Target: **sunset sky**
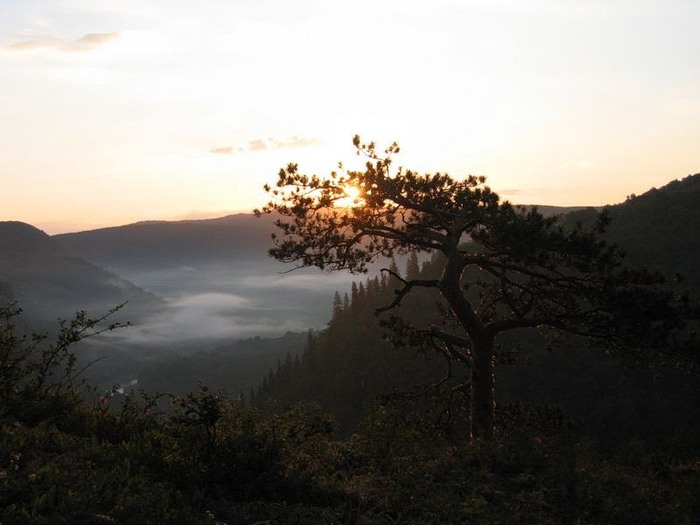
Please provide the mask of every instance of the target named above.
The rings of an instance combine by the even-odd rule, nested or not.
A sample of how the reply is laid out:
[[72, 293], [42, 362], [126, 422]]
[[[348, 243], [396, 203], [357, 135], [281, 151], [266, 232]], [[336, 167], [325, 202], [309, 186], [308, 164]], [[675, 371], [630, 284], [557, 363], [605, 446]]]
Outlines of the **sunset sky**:
[[351, 140], [354, 133], [383, 144], [395, 140], [403, 147], [397, 163], [421, 171], [445, 171], [456, 177], [485, 174], [491, 187], [513, 202], [567, 205], [602, 205], [700, 171], [700, 0], [424, 0], [331, 2], [327, 0], [0, 0], [0, 220], [22, 220], [54, 233], [152, 219], [198, 218], [250, 210], [264, 202], [263, 183], [274, 181], [279, 167], [293, 160], [304, 170], [323, 173], [354, 157]]

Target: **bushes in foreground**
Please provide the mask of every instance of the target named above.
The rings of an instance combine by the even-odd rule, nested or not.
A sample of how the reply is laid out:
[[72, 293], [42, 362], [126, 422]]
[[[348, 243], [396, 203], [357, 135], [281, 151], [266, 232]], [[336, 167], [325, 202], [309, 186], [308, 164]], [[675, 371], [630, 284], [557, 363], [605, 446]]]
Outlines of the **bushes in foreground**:
[[106, 395], [95, 392], [80, 383], [69, 348], [77, 339], [101, 329], [85, 316], [65, 325], [57, 343], [16, 336], [13, 324], [16, 312], [4, 309], [0, 326], [0, 350], [2, 401], [0, 408], [0, 523], [155, 524], [353, 523], [357, 524], [422, 523], [695, 523], [700, 515], [696, 493], [700, 477], [697, 458], [671, 463], [645, 450], [641, 443], [631, 443], [622, 457], [602, 457], [594, 443], [579, 442], [568, 428], [525, 424], [512, 418], [495, 444], [464, 446], [464, 436], [444, 425], [436, 426], [431, 407], [419, 408], [418, 403], [377, 405], [356, 435], [340, 441], [334, 437], [332, 420], [312, 405], [265, 410], [253, 408], [238, 398], [229, 399], [202, 386], [190, 395]]

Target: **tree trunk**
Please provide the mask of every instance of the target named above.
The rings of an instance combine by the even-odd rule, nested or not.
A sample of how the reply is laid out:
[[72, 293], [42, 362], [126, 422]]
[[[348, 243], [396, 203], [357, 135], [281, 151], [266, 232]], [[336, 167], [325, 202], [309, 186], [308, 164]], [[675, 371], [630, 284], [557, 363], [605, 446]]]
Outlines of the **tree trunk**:
[[494, 340], [493, 336], [486, 328], [467, 298], [461, 285], [464, 266], [463, 258], [456, 248], [449, 253], [447, 261], [439, 287], [440, 292], [450, 306], [451, 310], [464, 329], [472, 343], [471, 374], [470, 441], [483, 440], [489, 441], [494, 437], [495, 431], [495, 385], [494, 354], [493, 350]]
[[493, 347], [493, 340], [475, 342], [472, 355], [471, 379], [470, 422], [471, 426], [469, 439], [473, 442], [479, 440], [491, 440], [495, 434], [495, 373]]

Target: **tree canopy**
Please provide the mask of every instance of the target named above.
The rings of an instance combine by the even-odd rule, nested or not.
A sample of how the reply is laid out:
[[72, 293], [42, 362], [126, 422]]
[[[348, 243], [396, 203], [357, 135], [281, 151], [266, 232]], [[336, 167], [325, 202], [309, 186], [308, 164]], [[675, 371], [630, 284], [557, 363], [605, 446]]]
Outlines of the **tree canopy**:
[[565, 227], [554, 217], [546, 218], [534, 208], [517, 207], [502, 199], [486, 185], [485, 177], [469, 176], [459, 181], [444, 173], [422, 174], [393, 166], [393, 156], [400, 152], [396, 142], [380, 153], [373, 142], [363, 143], [357, 135], [352, 140], [358, 154], [366, 157], [365, 169], [332, 171], [327, 177], [302, 174], [295, 163], [281, 169], [275, 187], [264, 186], [273, 199], [257, 213], [279, 213], [276, 223], [281, 232], [269, 253], [278, 260], [330, 270], [345, 270], [355, 273], [365, 272], [369, 264], [384, 257], [417, 252], [439, 252], [443, 257], [442, 275], [437, 279], [425, 280], [396, 276], [400, 282], [393, 301], [379, 310], [386, 311], [401, 304], [404, 297], [417, 287], [436, 288], [449, 307], [441, 326], [432, 325], [412, 330], [414, 334], [452, 358], [470, 367], [471, 437], [489, 439], [494, 434], [494, 374], [495, 340], [499, 334], [513, 329], [550, 327], [603, 342], [609, 349], [640, 352], [663, 347], [682, 323], [672, 292], [661, 286], [665, 279], [658, 273], [625, 267], [622, 250], [605, 242], [602, 235], [609, 219], [602, 213], [593, 227]]

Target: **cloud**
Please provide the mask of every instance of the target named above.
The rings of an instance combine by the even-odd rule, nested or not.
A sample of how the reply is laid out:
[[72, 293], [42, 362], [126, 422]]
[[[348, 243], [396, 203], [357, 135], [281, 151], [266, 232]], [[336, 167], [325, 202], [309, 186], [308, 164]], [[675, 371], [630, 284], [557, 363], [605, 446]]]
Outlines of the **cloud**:
[[7, 45], [6, 49], [13, 51], [30, 51], [42, 49], [51, 49], [62, 52], [87, 52], [92, 50], [118, 38], [120, 34], [119, 32], [112, 32], [108, 33], [90, 33], [83, 36], [76, 40], [68, 41], [59, 37], [51, 36], [17, 42]]
[[75, 41], [68, 44], [67, 49], [69, 51], [76, 51], [81, 52], [88, 51], [114, 40], [119, 37], [119, 32], [111, 32], [109, 33], [95, 33], [87, 34]]
[[317, 145], [321, 142], [315, 138], [302, 138], [294, 136], [289, 139], [279, 141], [271, 138], [270, 141], [278, 148], [293, 148], [308, 147]]
[[10, 44], [6, 46], [6, 49], [17, 51], [26, 51], [47, 48], [59, 49], [64, 43], [61, 39], [53, 37], [31, 40], [27, 40]]
[[226, 146], [224, 147], [219, 147], [210, 149], [209, 152], [216, 154], [232, 155], [234, 152], [234, 148], [230, 146]]
[[249, 151], [260, 151], [266, 149], [267, 149], [267, 145], [264, 141], [260, 139], [256, 139], [249, 142]]
[[291, 138], [283, 139], [277, 139], [270, 137], [267, 140], [263, 139], [256, 139], [248, 141], [248, 144], [244, 146], [230, 146], [211, 148], [209, 153], [233, 155], [235, 151], [242, 152], [254, 152], [263, 151], [269, 149], [281, 149], [311, 147], [318, 145], [321, 141], [315, 137], [308, 138], [293, 136]]

